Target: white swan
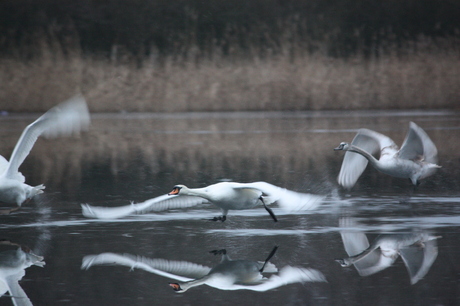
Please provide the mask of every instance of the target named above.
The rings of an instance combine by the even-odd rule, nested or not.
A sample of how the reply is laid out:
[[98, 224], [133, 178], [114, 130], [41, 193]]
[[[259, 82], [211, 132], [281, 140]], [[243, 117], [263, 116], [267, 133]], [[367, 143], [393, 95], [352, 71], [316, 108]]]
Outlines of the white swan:
[[[415, 284], [428, 273], [438, 254], [438, 251], [436, 239], [441, 238], [438, 236], [434, 236], [424, 231], [415, 231], [411, 233], [391, 234], [383, 234], [376, 237], [370, 245], [365, 233], [359, 232], [350, 232], [346, 230], [341, 232], [343, 242], [346, 252], [350, 257], [335, 260], [343, 267], [348, 267], [354, 264], [360, 276], [366, 276], [374, 274], [391, 266], [400, 255], [402, 258], [410, 276], [411, 284]], [[356, 226], [351, 219], [345, 218], [340, 220], [341, 226]]]
[[281, 269], [278, 274], [274, 274], [269, 278], [263, 277], [262, 273], [277, 273], [278, 271], [275, 265], [268, 261], [273, 256], [276, 251], [277, 247], [275, 247], [265, 261], [237, 260], [231, 260], [227, 255], [225, 250], [213, 251], [211, 253], [223, 255], [220, 263], [212, 269], [208, 267], [185, 261], [175, 261], [163, 259], [153, 259], [127, 254], [104, 253], [97, 255], [88, 255], [83, 258], [82, 269], [88, 269], [94, 265], [122, 265], [130, 267], [131, 269], [138, 268], [165, 277], [177, 280], [181, 283], [170, 283], [170, 285], [176, 292], [184, 292], [190, 288], [205, 284], [211, 287], [222, 290], [251, 290], [261, 292], [280, 287], [291, 283], [316, 282], [326, 282], [325, 278], [322, 273], [314, 269], [286, 266]]
[[273, 212], [266, 205], [270, 204], [276, 201], [283, 209], [290, 212], [295, 211], [316, 209], [324, 198], [324, 196], [300, 193], [292, 191], [272, 185], [266, 182], [244, 183], [222, 182], [204, 188], [190, 189], [183, 185], [176, 185], [173, 190], [168, 195], [164, 195], [136, 204], [133, 203], [129, 205], [118, 207], [104, 207], [92, 206], [88, 204], [82, 204], [82, 212], [85, 217], [104, 219], [110, 219], [119, 218], [136, 213], [142, 213], [150, 211], [163, 211], [171, 209], [184, 208], [190, 207], [205, 203], [212, 203], [221, 208], [223, 212], [223, 216], [211, 219], [224, 221], [229, 210], [249, 209], [261, 204], [265, 207], [275, 221], [277, 220]]
[[19, 207], [28, 199], [30, 199], [36, 195], [43, 193], [44, 185], [40, 185], [33, 187], [25, 184], [25, 179], [18, 169], [28, 155], [39, 136], [49, 137], [66, 136], [76, 133], [89, 126], [90, 120], [88, 109], [85, 100], [82, 96], [77, 96], [52, 108], [32, 123], [26, 127], [15, 147], [9, 161], [0, 155], [0, 201], [7, 203], [16, 203]]
[[18, 246], [17, 250], [9, 250], [0, 252], [0, 296], [4, 295], [8, 291], [10, 294], [14, 305], [20, 305], [27, 306], [32, 304], [26, 293], [19, 284], [19, 282], [25, 274], [25, 269], [33, 265], [43, 267], [45, 263], [42, 256], [35, 255], [28, 249], [19, 245], [6, 241], [2, 241], [1, 244], [4, 244]]
[[225, 221], [229, 210], [240, 210], [249, 209], [262, 204], [276, 223], [277, 219], [273, 212], [267, 205], [276, 202], [282, 208], [289, 211], [309, 210], [318, 207], [324, 197], [322, 196], [295, 192], [264, 182], [244, 183], [228, 182], [222, 182], [202, 188], [189, 188], [184, 185], [176, 185], [168, 195], [191, 196], [195, 196], [203, 198], [222, 209], [222, 215], [211, 220], [215, 221], [220, 220]]
[[[341, 150], [346, 151], [340, 172], [338, 176], [338, 183], [342, 186], [348, 189], [352, 188], [366, 167], [369, 160], [373, 167], [381, 172], [395, 177], [404, 178], [409, 178], [415, 186], [418, 184], [420, 179], [426, 178], [434, 173], [441, 166], [436, 165], [437, 161], [437, 151], [436, 147], [424, 130], [411, 121], [410, 127], [400, 151], [397, 145], [389, 137], [368, 129], [360, 129], [354, 138], [351, 144], [343, 142], [333, 150]], [[378, 161], [373, 155], [377, 153], [381, 154]]]

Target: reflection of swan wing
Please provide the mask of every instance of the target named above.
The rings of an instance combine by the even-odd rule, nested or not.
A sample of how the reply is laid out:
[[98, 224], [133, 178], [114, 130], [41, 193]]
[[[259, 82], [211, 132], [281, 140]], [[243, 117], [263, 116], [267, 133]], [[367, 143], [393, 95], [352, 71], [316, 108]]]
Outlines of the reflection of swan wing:
[[164, 195], [151, 199], [141, 203], [117, 207], [104, 207], [92, 206], [88, 204], [82, 204], [82, 214], [87, 218], [112, 219], [119, 218], [136, 213], [144, 213], [152, 211], [163, 211], [172, 209], [192, 207], [200, 204], [207, 203], [207, 200], [199, 197], [191, 196], [185, 196]]
[[247, 188], [254, 189], [258, 190], [267, 195], [269, 199], [267, 200], [265, 204], [269, 204], [276, 201], [281, 208], [289, 212], [293, 211], [310, 210], [317, 208], [321, 203], [324, 198], [324, 196], [296, 192], [283, 188], [264, 182], [255, 182], [253, 183], [232, 183], [232, 187], [236, 189], [242, 189]]
[[137, 256], [129, 254], [102, 253], [98, 255], [88, 255], [83, 258], [82, 269], [88, 269], [94, 265], [121, 265], [129, 267], [132, 269], [136, 268], [144, 270], [151, 273], [181, 281], [188, 281], [202, 277], [208, 274], [211, 268], [205, 266], [184, 261], [176, 261], [161, 259], [152, 259], [141, 256]]
[[326, 282], [324, 275], [318, 270], [302, 268], [299, 267], [285, 266], [280, 271], [278, 275], [273, 275], [262, 283], [257, 285], [240, 285], [236, 284], [228, 288], [224, 288], [227, 290], [243, 290], [241, 289], [249, 290], [258, 291], [262, 292], [277, 288], [282, 286], [294, 283], [315, 282]]
[[[360, 276], [366, 276], [374, 274], [392, 265], [397, 257], [387, 257], [383, 255], [380, 249], [375, 249], [357, 261], [353, 263]], [[370, 245], [366, 235], [360, 232], [354, 232], [342, 231], [341, 234], [345, 250], [350, 257], [359, 254], [368, 249]], [[357, 224], [351, 218], [344, 218], [340, 220], [340, 227], [350, 227]]]
[[32, 123], [26, 127], [15, 147], [11, 156], [8, 167], [5, 173], [7, 178], [23, 180], [23, 176], [18, 173], [18, 169], [30, 152], [38, 137], [42, 135], [46, 137], [52, 137], [70, 135], [78, 132], [86, 128], [90, 124], [90, 119], [88, 109], [85, 100], [82, 96], [77, 96], [52, 108]]
[[[436, 147], [430, 138], [423, 129], [416, 125], [415, 123], [411, 122], [410, 127], [399, 153], [399, 157], [403, 159], [416, 160], [423, 158], [427, 162], [435, 164], [437, 163], [437, 151]], [[432, 170], [435, 171], [435, 168]]]
[[19, 284], [19, 282], [25, 274], [25, 270], [21, 269], [18, 273], [11, 275], [7, 276], [5, 279], [8, 289], [9, 293], [10, 292], [13, 303], [16, 306], [31, 306], [32, 304], [30, 300], [25, 292]]
[[[352, 188], [368, 164], [368, 160], [360, 154], [347, 151], [344, 156], [340, 172], [338, 176], [338, 183], [345, 188]], [[368, 129], [360, 129], [351, 143], [351, 145], [358, 147], [372, 155], [380, 152], [383, 147], [396, 146], [394, 142], [388, 137], [384, 135]]]
[[438, 254], [437, 241], [435, 240], [431, 240], [422, 243], [424, 244], [417, 244], [404, 248], [400, 249], [400, 254], [405, 264], [411, 279], [411, 285], [416, 283], [427, 274]]

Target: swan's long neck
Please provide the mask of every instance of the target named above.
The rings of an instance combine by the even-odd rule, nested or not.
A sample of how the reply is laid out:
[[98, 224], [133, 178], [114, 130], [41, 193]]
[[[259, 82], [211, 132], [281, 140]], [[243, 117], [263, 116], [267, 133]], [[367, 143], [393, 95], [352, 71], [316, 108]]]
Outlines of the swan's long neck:
[[379, 161], [372, 155], [366, 151], [356, 146], [352, 145], [350, 145], [348, 151], [352, 152], [357, 153], [365, 157], [375, 168], [379, 169], [380, 167]]
[[379, 244], [375, 243], [372, 243], [369, 247], [362, 252], [356, 255], [347, 258], [347, 263], [348, 261], [349, 265], [353, 264], [359, 261], [367, 256], [379, 247]]
[[209, 194], [206, 192], [206, 188], [192, 188], [183, 187], [181, 191], [182, 196], [183, 195], [196, 196], [201, 197], [207, 199], [209, 198]]
[[186, 282], [181, 283], [180, 282], [181, 292], [184, 292], [193, 287], [199, 286], [205, 284], [207, 281], [212, 275], [207, 275], [203, 277], [198, 279]]

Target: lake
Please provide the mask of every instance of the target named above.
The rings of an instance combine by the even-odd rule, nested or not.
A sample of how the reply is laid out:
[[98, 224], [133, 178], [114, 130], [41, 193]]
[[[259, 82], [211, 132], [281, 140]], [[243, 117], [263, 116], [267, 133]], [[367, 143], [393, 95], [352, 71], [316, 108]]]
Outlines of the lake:
[[[20, 169], [29, 185], [46, 184], [45, 194], [38, 196], [17, 211], [0, 216], [0, 238], [31, 249], [36, 254], [44, 257], [45, 265], [28, 267], [18, 283], [33, 305], [368, 305], [460, 305], [460, 205], [460, 112], [441, 111], [309, 112], [260, 112], [152, 114], [93, 114], [91, 129], [77, 137], [49, 140], [40, 138]], [[212, 222], [208, 220], [222, 213], [216, 206], [203, 204], [192, 208], [134, 215], [112, 220], [89, 219], [83, 216], [80, 204], [113, 207], [137, 203], [168, 193], [177, 183], [192, 187], [203, 187], [221, 181], [252, 182], [263, 181], [299, 192], [326, 195], [324, 202], [315, 210], [287, 213], [275, 205], [271, 206], [278, 219], [276, 224], [262, 207], [229, 212], [226, 222]], [[342, 141], [350, 142], [359, 128], [365, 127], [389, 135], [399, 146], [403, 141], [411, 120], [426, 131], [437, 146], [440, 169], [414, 190], [409, 180], [390, 177], [368, 167], [350, 192], [340, 188], [336, 182], [344, 152], [332, 150]], [[264, 261], [275, 247], [279, 246], [270, 261], [281, 271], [285, 267], [322, 274], [327, 282], [292, 281], [263, 292], [248, 290], [223, 290], [204, 285], [195, 287], [183, 293], [176, 293], [167, 283], [177, 281], [148, 267], [148, 263], [176, 264], [186, 262], [207, 270], [220, 264], [222, 255], [209, 252], [224, 249], [232, 260]], [[403, 251], [392, 255], [389, 263], [380, 262], [373, 272], [360, 265], [342, 267], [334, 260], [351, 256], [347, 251], [358, 253], [378, 239], [401, 239], [432, 237], [422, 244], [417, 238]], [[39, 114], [4, 116], [0, 118], [1, 155], [9, 157], [23, 129]], [[12, 305], [11, 293], [6, 293], [0, 300], [0, 304]], [[15, 251], [17, 245], [1, 246]]]

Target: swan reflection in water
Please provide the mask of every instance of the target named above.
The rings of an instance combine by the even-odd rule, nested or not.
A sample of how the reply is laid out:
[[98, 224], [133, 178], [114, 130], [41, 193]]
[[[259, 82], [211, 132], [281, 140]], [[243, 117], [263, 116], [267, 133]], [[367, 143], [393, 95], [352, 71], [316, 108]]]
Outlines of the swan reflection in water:
[[222, 182], [202, 188], [188, 188], [183, 185], [176, 185], [169, 194], [160, 196], [141, 203], [128, 205], [119, 207], [102, 207], [92, 206], [88, 204], [82, 204], [82, 212], [84, 216], [89, 218], [110, 219], [118, 218], [137, 213], [143, 213], [151, 211], [163, 211], [173, 209], [190, 207], [205, 203], [211, 203], [222, 209], [222, 216], [211, 219], [213, 221], [225, 221], [229, 210], [238, 210], [251, 209], [258, 205], [262, 205], [276, 222], [277, 218], [271, 209], [265, 206], [275, 202], [284, 210], [288, 212], [311, 210], [318, 208], [325, 196], [297, 192], [289, 190], [264, 182], [245, 183], [227, 182]]
[[[384, 234], [377, 236], [370, 245], [365, 233], [345, 230], [341, 234], [345, 249], [347, 253], [350, 257], [335, 260], [343, 267], [347, 267], [354, 265], [360, 276], [366, 276], [371, 275], [390, 267], [400, 255], [409, 273], [411, 284], [415, 284], [426, 275], [434, 262], [438, 254], [437, 239], [442, 237], [430, 235], [427, 231], [414, 231], [410, 233]], [[340, 227], [354, 227], [358, 224], [351, 218], [342, 218], [340, 221]]]
[[45, 266], [44, 258], [33, 253], [28, 248], [6, 240], [0, 241], [0, 245], [5, 246], [13, 246], [16, 248], [12, 250], [7, 250], [0, 252], [0, 296], [3, 296], [7, 292], [9, 292], [14, 305], [33, 305], [25, 292], [19, 284], [19, 282], [25, 274], [25, 269], [33, 265], [41, 267]]
[[[88, 255], [83, 258], [82, 269], [88, 269], [94, 265], [122, 265], [130, 267], [131, 269], [138, 268], [162, 276], [179, 281], [180, 282], [168, 284], [177, 292], [184, 292], [193, 287], [204, 285], [223, 290], [250, 290], [263, 292], [286, 285], [294, 283], [315, 282], [326, 282], [324, 275], [320, 272], [314, 269], [289, 266], [285, 266], [278, 271], [275, 265], [269, 262], [279, 247], [274, 247], [271, 252], [264, 261], [240, 260], [231, 260], [227, 254], [226, 249], [211, 251], [214, 255], [222, 255], [221, 262], [213, 268], [197, 264], [184, 261], [177, 261], [162, 259], [152, 259], [144, 257], [127, 254], [104, 253], [97, 255]], [[268, 273], [273, 274], [267, 278], [262, 274]]]

